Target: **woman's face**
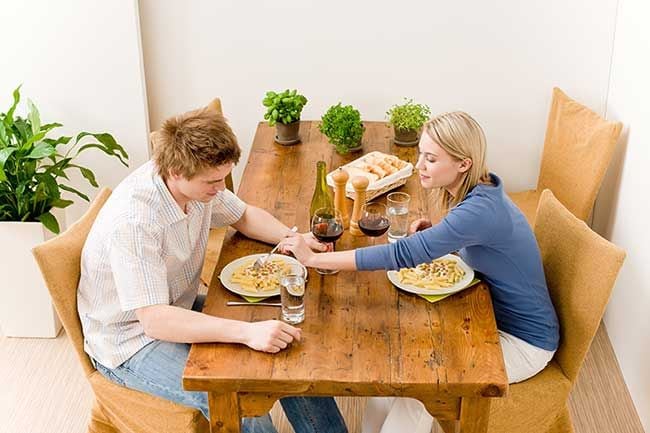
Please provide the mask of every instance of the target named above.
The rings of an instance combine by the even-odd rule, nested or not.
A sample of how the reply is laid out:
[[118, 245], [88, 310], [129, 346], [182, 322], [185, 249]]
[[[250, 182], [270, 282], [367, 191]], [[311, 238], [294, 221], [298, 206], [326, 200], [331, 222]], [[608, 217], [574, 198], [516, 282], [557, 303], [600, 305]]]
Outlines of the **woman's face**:
[[470, 159], [459, 160], [453, 157], [448, 153], [425, 132], [422, 133], [419, 144], [419, 148], [420, 154], [416, 166], [420, 176], [420, 181], [423, 187], [427, 189], [438, 188], [446, 188], [453, 196], [460, 183], [464, 174], [472, 164]]

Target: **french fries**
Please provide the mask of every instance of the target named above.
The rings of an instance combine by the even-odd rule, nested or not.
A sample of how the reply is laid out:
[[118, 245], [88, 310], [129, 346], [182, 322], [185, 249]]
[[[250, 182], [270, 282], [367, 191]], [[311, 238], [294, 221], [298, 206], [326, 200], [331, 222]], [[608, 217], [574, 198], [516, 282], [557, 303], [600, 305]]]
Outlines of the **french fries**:
[[421, 288], [433, 290], [437, 290], [450, 287], [459, 282], [465, 276], [465, 272], [454, 259], [437, 259], [429, 263], [420, 264], [413, 268], [403, 268], [398, 271], [400, 280], [400, 283], [406, 284]]

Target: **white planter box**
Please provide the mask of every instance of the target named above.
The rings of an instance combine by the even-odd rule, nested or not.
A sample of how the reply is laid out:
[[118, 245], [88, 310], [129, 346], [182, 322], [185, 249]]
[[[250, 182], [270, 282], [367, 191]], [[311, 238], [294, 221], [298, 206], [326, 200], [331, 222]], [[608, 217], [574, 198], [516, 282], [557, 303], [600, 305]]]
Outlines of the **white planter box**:
[[[0, 295], [0, 329], [5, 336], [18, 337], [55, 338], [60, 330], [61, 324], [53, 305], [48, 290], [45, 285], [39, 269], [30, 251], [33, 247], [54, 236], [51, 232], [44, 228], [40, 222], [0, 222], [0, 264], [1, 272]], [[65, 227], [64, 214], [56, 212], [62, 232]]]

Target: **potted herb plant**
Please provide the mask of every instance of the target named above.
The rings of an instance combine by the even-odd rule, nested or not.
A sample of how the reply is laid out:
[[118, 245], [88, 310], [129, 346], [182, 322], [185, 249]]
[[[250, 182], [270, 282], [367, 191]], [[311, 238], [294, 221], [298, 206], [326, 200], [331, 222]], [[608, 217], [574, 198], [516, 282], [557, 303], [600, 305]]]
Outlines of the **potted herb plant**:
[[344, 106], [339, 102], [338, 104], [330, 107], [322, 117], [319, 129], [324, 135], [328, 137], [329, 142], [334, 145], [337, 151], [342, 154], [359, 150], [363, 147], [361, 142], [364, 131], [364, 128], [359, 111], [350, 105]]
[[269, 121], [269, 126], [276, 126], [276, 135], [275, 139], [279, 144], [288, 145], [294, 144], [300, 142], [299, 132], [300, 118], [302, 110], [307, 101], [306, 97], [297, 93], [296, 89], [292, 90], [288, 90], [278, 93], [271, 91], [267, 92], [263, 100], [263, 105], [268, 109], [264, 115], [264, 119]]
[[394, 143], [403, 146], [414, 146], [418, 144], [419, 140], [419, 134], [423, 125], [429, 118], [431, 113], [428, 106], [414, 103], [412, 99], [408, 99], [404, 98], [405, 102], [400, 105], [395, 105], [386, 112], [389, 124], [393, 126], [394, 132]]
[[94, 187], [98, 186], [93, 171], [75, 163], [75, 158], [81, 153], [91, 149], [96, 149], [110, 156], [116, 157], [125, 166], [128, 155], [109, 133], [81, 132], [74, 137], [69, 136], [49, 137], [50, 131], [63, 125], [56, 123], [41, 124], [38, 108], [28, 100], [28, 113], [26, 119], [16, 114], [20, 99], [20, 86], [13, 93], [13, 103], [7, 112], [0, 113], [0, 246], [0, 261], [3, 266], [3, 283], [0, 287], [0, 325], [5, 335], [21, 337], [55, 337], [60, 329], [60, 324], [53, 309], [46, 287], [40, 277], [40, 273], [31, 255], [31, 248], [62, 230], [53, 210], [70, 206], [74, 201], [62, 197], [62, 192], [68, 192], [89, 201], [86, 195], [69, 185], [69, 173], [76, 169]]

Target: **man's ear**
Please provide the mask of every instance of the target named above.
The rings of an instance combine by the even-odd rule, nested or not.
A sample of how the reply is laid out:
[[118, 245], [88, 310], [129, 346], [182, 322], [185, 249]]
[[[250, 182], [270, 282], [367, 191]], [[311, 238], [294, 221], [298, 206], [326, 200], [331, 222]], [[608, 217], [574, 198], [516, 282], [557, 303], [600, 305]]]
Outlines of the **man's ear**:
[[462, 160], [459, 166], [459, 171], [463, 173], [467, 172], [472, 166], [473, 165], [473, 161], [469, 158], [466, 158]]
[[173, 180], [176, 181], [180, 179], [183, 176], [179, 174], [174, 172], [175, 171], [170, 170], [168, 173], [168, 178]]

